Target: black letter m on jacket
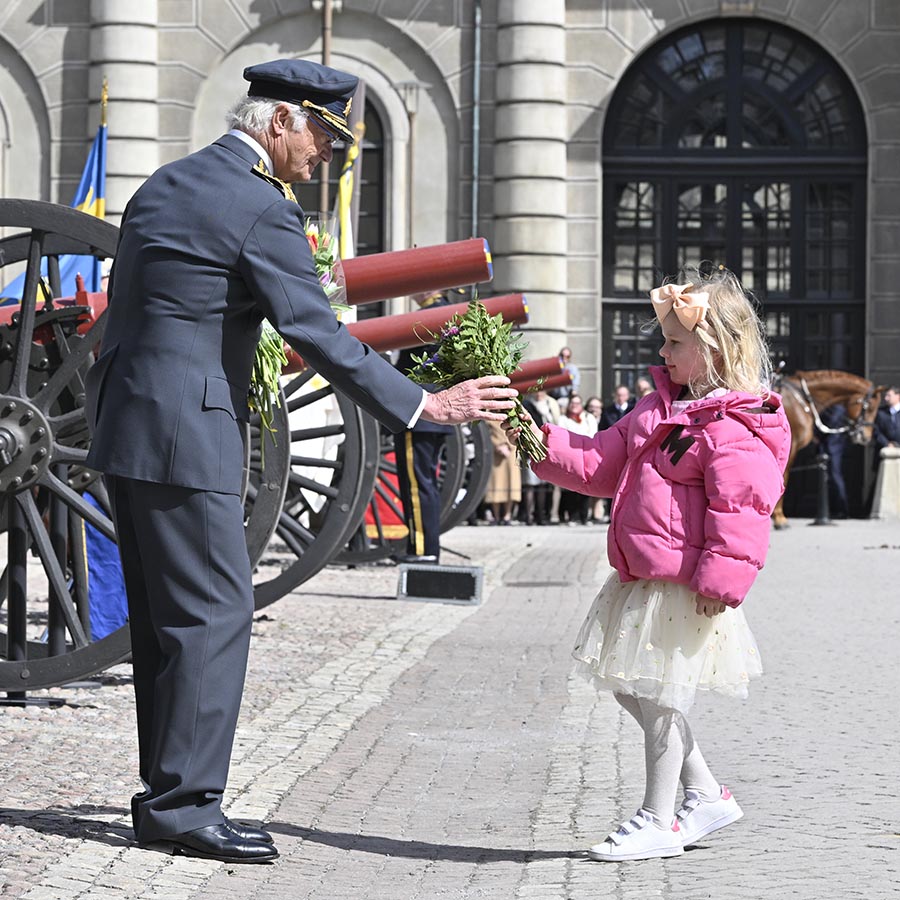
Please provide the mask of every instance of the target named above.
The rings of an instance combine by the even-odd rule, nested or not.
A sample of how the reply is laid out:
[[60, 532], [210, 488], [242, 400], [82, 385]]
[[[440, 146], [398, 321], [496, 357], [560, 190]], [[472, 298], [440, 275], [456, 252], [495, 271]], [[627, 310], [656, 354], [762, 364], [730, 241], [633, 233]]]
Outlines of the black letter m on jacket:
[[693, 437], [680, 438], [683, 430], [683, 425], [678, 425], [673, 428], [666, 437], [661, 444], [661, 449], [670, 453], [672, 464], [676, 465], [684, 454], [695, 441]]

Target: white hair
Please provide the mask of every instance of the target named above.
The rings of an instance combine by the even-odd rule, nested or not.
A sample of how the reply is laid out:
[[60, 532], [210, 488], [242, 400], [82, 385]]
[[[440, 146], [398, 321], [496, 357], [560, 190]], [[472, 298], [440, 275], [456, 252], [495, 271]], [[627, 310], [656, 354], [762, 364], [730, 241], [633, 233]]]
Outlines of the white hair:
[[307, 113], [295, 105], [287, 102], [244, 95], [238, 99], [226, 114], [226, 124], [229, 129], [237, 129], [254, 136], [264, 133], [268, 128], [277, 109], [283, 103], [287, 104], [291, 112], [291, 127], [293, 131], [302, 131], [306, 125], [308, 118]]

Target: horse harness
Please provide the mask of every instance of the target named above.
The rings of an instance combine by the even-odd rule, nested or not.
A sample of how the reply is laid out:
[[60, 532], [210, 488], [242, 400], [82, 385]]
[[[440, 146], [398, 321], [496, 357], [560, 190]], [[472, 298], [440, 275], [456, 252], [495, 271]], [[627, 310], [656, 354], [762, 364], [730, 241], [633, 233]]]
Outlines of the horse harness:
[[[805, 378], [799, 377], [800, 387], [796, 385], [789, 375], [783, 379], [780, 386], [787, 386], [798, 396], [803, 404], [804, 411], [812, 415], [817, 429], [824, 434], [855, 434], [868, 427], [873, 427], [873, 423], [865, 421], [865, 417], [871, 405], [875, 392], [875, 387], [872, 383], [865, 394], [860, 396], [860, 410], [855, 420], [843, 426], [836, 428], [825, 425], [820, 418], [819, 411]], [[853, 399], [857, 399], [854, 395]]]

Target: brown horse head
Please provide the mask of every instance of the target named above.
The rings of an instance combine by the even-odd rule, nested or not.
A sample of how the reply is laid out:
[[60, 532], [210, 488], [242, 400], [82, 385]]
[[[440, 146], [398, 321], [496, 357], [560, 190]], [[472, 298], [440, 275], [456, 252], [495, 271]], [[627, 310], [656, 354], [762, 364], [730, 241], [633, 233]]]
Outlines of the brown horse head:
[[[785, 485], [787, 485], [790, 468], [798, 451], [813, 441], [817, 425], [821, 426], [819, 413], [837, 403], [842, 403], [847, 411], [846, 433], [853, 443], [866, 444], [871, 440], [873, 423], [885, 388], [854, 374], [837, 370], [799, 371], [782, 379], [780, 386], [785, 411], [791, 430], [791, 448], [785, 473]], [[776, 528], [784, 527], [787, 523], [783, 512], [783, 498], [778, 503], [773, 513]]]
[[847, 435], [852, 442], [859, 445], [865, 445], [871, 440], [875, 417], [885, 390], [885, 386], [876, 386], [870, 381], [854, 374], [836, 370], [815, 370], [811, 371], [797, 371], [791, 378], [802, 385], [805, 384], [818, 413], [836, 403], [843, 403], [847, 412]]

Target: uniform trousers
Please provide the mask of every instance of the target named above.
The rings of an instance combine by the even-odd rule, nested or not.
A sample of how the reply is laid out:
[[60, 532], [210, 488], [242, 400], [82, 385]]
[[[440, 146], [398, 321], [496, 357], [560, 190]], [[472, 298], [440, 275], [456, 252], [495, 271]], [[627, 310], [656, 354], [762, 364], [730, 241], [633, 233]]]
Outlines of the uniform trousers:
[[238, 496], [105, 475], [118, 537], [129, 607], [138, 734], [140, 775], [145, 789], [131, 800], [136, 839], [143, 843], [224, 822], [221, 807], [246, 670], [253, 611], [251, 571], [246, 549], [242, 504]]
[[395, 435], [395, 449], [399, 487], [408, 531], [407, 553], [416, 556], [429, 555], [439, 559], [440, 549], [440, 524], [441, 500], [437, 477], [439, 458], [447, 436], [445, 432], [408, 430]]

